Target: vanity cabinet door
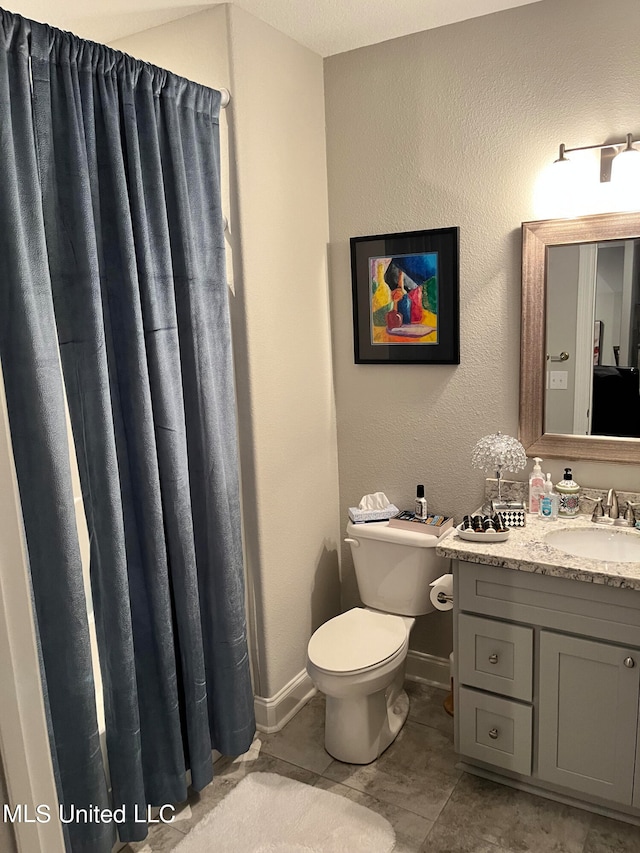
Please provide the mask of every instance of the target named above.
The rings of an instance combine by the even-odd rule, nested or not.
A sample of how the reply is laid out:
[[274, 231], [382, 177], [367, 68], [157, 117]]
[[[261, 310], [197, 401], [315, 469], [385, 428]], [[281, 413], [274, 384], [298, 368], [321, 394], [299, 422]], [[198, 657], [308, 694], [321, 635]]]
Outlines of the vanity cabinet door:
[[543, 631], [540, 636], [539, 737], [538, 775], [541, 779], [621, 804], [631, 805], [635, 758], [634, 749], [630, 746], [636, 743], [640, 662], [640, 652], [626, 648]]

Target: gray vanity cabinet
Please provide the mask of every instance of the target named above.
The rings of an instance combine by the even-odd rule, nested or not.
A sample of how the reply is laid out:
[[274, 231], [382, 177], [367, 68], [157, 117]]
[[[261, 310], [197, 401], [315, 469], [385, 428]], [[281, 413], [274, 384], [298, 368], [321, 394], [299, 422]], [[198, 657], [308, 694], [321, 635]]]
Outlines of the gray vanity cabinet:
[[632, 801], [638, 709], [639, 671], [640, 655], [622, 647], [565, 635], [542, 631], [540, 635], [540, 669], [539, 714], [538, 777], [543, 780], [622, 804], [631, 805]]
[[628, 814], [640, 819], [640, 591], [492, 566], [454, 560], [454, 594], [455, 726], [456, 748], [468, 770], [570, 802], [593, 803], [613, 815]]

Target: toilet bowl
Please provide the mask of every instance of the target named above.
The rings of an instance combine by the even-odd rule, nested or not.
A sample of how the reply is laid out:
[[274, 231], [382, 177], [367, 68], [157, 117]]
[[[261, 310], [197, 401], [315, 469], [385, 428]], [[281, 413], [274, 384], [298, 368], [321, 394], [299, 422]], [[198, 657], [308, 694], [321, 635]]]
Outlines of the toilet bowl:
[[408, 715], [409, 701], [403, 687], [410, 632], [416, 617], [434, 610], [429, 597], [429, 583], [448, 570], [448, 561], [435, 555], [436, 537], [389, 527], [386, 522], [347, 526], [347, 541], [351, 547], [360, 596], [365, 607], [356, 607], [330, 620], [318, 628], [309, 641], [307, 655], [307, 671], [315, 685], [326, 696], [325, 749], [335, 758], [346, 763], [366, 764], [375, 760], [395, 739]]
[[307, 670], [315, 685], [326, 696], [325, 749], [335, 758], [346, 763], [365, 764], [375, 760], [395, 738], [408, 715], [409, 701], [402, 688], [410, 633], [415, 619], [361, 608], [353, 609], [328, 621], [313, 634], [308, 647]]

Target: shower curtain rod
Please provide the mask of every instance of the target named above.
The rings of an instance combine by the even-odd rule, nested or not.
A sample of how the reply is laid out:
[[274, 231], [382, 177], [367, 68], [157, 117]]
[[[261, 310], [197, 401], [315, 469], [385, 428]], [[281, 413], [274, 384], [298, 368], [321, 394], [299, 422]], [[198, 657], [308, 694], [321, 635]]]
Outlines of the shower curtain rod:
[[228, 89], [222, 87], [218, 89], [221, 95], [221, 100], [220, 104], [221, 108], [227, 107], [230, 101], [230, 93]]

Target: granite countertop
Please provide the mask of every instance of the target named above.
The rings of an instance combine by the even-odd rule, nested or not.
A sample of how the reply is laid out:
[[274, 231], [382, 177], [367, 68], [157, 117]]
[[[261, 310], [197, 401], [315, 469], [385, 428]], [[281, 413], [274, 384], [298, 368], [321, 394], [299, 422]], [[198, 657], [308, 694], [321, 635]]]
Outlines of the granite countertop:
[[511, 528], [508, 539], [502, 542], [467, 541], [460, 538], [455, 528], [441, 539], [435, 551], [440, 556], [489, 565], [623, 588], [640, 589], [640, 562], [605, 562], [593, 559], [573, 556], [546, 543], [545, 538], [551, 531], [567, 529], [592, 529], [613, 530], [623, 535], [640, 537], [640, 531], [622, 527], [611, 528], [607, 526], [594, 524], [588, 515], [580, 515], [573, 519], [542, 520], [536, 516], [528, 514], [525, 528]]

